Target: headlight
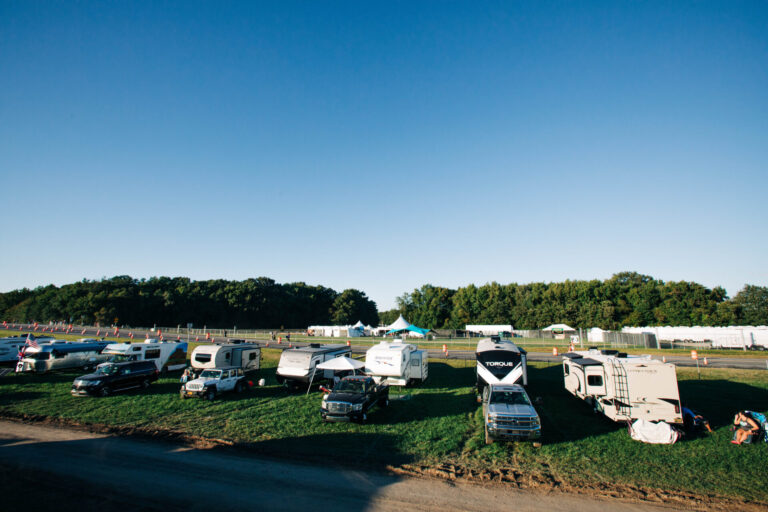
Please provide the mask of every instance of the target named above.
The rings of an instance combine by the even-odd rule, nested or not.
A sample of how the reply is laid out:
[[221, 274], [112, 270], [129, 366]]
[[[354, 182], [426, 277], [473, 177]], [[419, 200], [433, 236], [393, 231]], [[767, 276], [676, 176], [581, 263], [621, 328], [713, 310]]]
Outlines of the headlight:
[[352, 410], [355, 411], [361, 411], [362, 409], [362, 404], [353, 404], [352, 406]]

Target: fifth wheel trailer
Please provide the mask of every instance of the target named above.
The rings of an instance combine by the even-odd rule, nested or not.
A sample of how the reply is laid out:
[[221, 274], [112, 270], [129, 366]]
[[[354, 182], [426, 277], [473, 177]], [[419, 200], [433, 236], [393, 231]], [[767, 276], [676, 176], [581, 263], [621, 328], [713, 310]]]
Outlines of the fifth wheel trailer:
[[564, 387], [567, 391], [584, 400], [613, 421], [633, 421], [637, 419], [643, 419], [647, 421], [662, 421], [675, 424], [682, 424], [681, 407], [675, 368], [673, 364], [651, 359], [650, 356], [629, 356], [614, 350], [592, 350], [587, 351], [569, 352], [563, 356]]
[[498, 336], [493, 336], [479, 341], [476, 350], [476, 358], [477, 386], [478, 396], [482, 396], [485, 386], [492, 384], [504, 384], [511, 385], [519, 382], [523, 385], [527, 385], [527, 352], [509, 340], [503, 339]]

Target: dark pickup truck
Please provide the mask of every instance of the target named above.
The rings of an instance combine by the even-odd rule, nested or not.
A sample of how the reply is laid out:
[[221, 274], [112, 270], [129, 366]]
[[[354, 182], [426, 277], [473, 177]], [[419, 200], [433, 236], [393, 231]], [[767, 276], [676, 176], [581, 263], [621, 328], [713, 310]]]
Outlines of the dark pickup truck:
[[324, 396], [321, 406], [321, 416], [324, 421], [353, 421], [361, 423], [367, 421], [367, 413], [376, 403], [384, 407], [389, 404], [389, 387], [384, 384], [378, 384], [369, 376], [348, 376], [338, 382], [330, 393]]

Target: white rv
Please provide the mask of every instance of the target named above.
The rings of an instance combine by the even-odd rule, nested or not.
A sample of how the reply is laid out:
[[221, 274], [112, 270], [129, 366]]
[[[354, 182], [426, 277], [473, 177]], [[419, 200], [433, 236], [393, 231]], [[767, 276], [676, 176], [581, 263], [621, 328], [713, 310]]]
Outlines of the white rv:
[[195, 369], [210, 369], [228, 367], [240, 368], [245, 372], [256, 371], [260, 369], [261, 353], [261, 349], [259, 345], [254, 343], [213, 343], [215, 344], [200, 345], [194, 349], [191, 359], [191, 366]]
[[334, 370], [322, 370], [322, 372], [316, 372], [317, 365], [334, 358], [351, 355], [350, 347], [338, 344], [310, 344], [309, 346], [286, 349], [281, 355], [276, 374], [277, 382], [293, 388], [301, 384], [308, 384], [310, 380], [327, 379], [333, 378]]
[[29, 335], [6, 337], [0, 339], [0, 363], [17, 362], [19, 358], [19, 352], [26, 346], [28, 338], [38, 343], [49, 342], [54, 339], [50, 337], [36, 337], [30, 333]]
[[186, 367], [187, 347], [187, 342], [160, 341], [156, 339], [150, 339], [143, 342], [131, 343], [130, 342], [109, 344], [102, 353], [110, 355], [110, 362], [117, 362], [151, 360], [155, 363], [156, 367], [162, 373], [169, 371], [181, 370]]
[[71, 342], [55, 340], [47, 343], [41, 343], [36, 347], [29, 346], [25, 349], [23, 358], [17, 362], [16, 372], [31, 372], [42, 373], [52, 370], [79, 368], [87, 369], [92, 368], [107, 360], [109, 356], [101, 353], [109, 342]]
[[428, 375], [428, 354], [426, 350], [418, 350], [415, 345], [402, 343], [401, 339], [396, 339], [391, 343], [384, 341], [372, 347], [366, 352], [365, 367], [365, 372], [373, 377], [377, 383], [385, 382], [390, 385], [406, 386], [416, 381], [425, 381]]
[[476, 351], [477, 392], [479, 397], [483, 395], [485, 387], [491, 384], [500, 384], [511, 385], [519, 382], [523, 385], [527, 385], [527, 352], [509, 340], [503, 339], [497, 336], [479, 340]]
[[566, 390], [589, 403], [613, 421], [632, 421], [638, 419], [650, 421], [664, 421], [668, 423], [682, 424], [681, 408], [675, 368], [673, 364], [651, 359], [650, 356], [628, 356], [613, 350], [599, 350], [593, 349], [588, 351], [570, 352], [563, 356], [564, 383]]

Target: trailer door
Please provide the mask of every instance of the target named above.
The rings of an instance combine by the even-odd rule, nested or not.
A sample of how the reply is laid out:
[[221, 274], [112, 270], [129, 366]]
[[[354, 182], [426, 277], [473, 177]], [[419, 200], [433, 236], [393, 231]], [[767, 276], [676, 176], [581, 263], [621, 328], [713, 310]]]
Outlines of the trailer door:
[[604, 371], [602, 365], [586, 366], [585, 368], [586, 386], [586, 395], [601, 396], [606, 395], [606, 387]]

